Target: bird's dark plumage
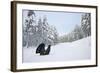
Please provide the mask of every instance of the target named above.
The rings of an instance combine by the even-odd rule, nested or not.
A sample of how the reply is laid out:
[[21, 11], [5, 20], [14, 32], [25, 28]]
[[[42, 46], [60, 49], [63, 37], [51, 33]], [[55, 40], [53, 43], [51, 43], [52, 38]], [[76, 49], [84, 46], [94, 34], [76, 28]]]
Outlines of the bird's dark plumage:
[[43, 43], [41, 43], [36, 50], [36, 53], [40, 53], [40, 55], [48, 55], [50, 53], [51, 45], [48, 45], [48, 47], [45, 51], [45, 44]]
[[45, 45], [46, 44], [42, 43], [37, 47], [36, 52], [36, 53], [40, 53], [41, 51], [42, 49], [42, 51], [45, 50]]

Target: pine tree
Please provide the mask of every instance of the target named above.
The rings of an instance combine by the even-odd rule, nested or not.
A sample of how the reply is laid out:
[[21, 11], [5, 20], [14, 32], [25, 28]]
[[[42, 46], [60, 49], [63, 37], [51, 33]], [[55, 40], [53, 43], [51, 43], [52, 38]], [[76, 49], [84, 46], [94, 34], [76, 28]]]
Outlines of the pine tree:
[[81, 26], [84, 33], [84, 37], [90, 36], [91, 34], [91, 14], [89, 13], [85, 13], [82, 15]]
[[83, 38], [83, 33], [81, 27], [82, 26], [76, 25], [73, 31], [73, 35], [74, 33], [73, 37], [74, 35], [73, 40], [77, 40]]
[[27, 14], [27, 16], [25, 20], [25, 22], [23, 26], [23, 46], [31, 47], [32, 46], [37, 46], [41, 43], [44, 43], [46, 45], [53, 45], [57, 43], [58, 36], [56, 28], [52, 26], [48, 23], [47, 17], [45, 15], [42, 19], [41, 17], [38, 19], [36, 19], [36, 15], [34, 11], [30, 10], [29, 10]]
[[32, 37], [34, 28], [35, 22], [35, 12], [33, 10], [29, 10], [27, 13], [27, 17], [26, 17], [25, 21], [24, 25], [25, 24], [23, 27], [23, 46], [27, 46], [28, 47], [32, 45], [33, 43], [32, 44], [33, 40], [32, 39], [33, 35]]

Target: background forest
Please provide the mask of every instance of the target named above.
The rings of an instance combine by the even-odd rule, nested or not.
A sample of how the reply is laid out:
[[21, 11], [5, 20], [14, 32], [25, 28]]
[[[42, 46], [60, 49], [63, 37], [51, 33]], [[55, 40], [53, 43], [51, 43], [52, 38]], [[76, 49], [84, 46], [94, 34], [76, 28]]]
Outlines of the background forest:
[[[51, 25], [48, 21], [48, 17], [44, 15], [44, 16], [37, 19], [37, 15], [35, 11], [33, 10], [28, 10], [27, 15], [27, 17], [25, 18], [23, 18], [23, 29], [22, 33], [23, 31], [23, 37], [22, 35], [23, 41], [23, 47], [28, 47], [37, 46], [41, 43], [45, 43], [47, 45], [55, 45], [59, 43], [70, 42], [72, 42], [86, 37], [91, 36], [91, 14], [89, 13], [82, 13], [81, 20], [81, 24], [79, 25], [76, 24], [73, 30], [68, 33], [69, 34], [64, 34], [63, 36], [59, 36], [59, 33], [55, 26]], [[25, 11], [24, 9], [23, 12]]]

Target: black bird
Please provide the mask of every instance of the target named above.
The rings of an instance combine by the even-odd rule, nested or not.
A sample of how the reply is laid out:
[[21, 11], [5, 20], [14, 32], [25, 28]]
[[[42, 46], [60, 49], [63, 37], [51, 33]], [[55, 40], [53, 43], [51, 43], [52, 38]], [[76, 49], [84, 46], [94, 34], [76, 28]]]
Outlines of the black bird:
[[48, 45], [48, 47], [45, 51], [45, 49], [43, 49], [40, 51], [40, 55], [48, 55], [50, 53], [51, 45]]
[[40, 53], [41, 51], [41, 53], [45, 51], [45, 45], [46, 44], [42, 43], [37, 47], [36, 52], [36, 53]]
[[51, 45], [48, 45], [48, 47], [45, 51], [45, 45], [46, 44], [42, 43], [37, 47], [36, 51], [36, 55], [38, 53], [40, 53], [40, 55], [48, 55], [50, 53]]

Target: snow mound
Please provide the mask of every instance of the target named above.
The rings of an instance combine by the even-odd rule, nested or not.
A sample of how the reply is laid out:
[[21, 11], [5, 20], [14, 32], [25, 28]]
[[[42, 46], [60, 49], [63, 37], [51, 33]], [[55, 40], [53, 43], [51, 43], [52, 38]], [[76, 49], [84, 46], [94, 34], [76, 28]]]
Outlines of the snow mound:
[[66, 61], [81, 60], [90, 59], [91, 57], [91, 37], [86, 37], [88, 38], [84, 38], [73, 42], [67, 43], [68, 42], [64, 43], [60, 43], [54, 46], [51, 46], [51, 50], [49, 55], [41, 56], [40, 55], [35, 53], [36, 51], [36, 47], [24, 48], [23, 49], [23, 63], [28, 62], [28, 63], [33, 62], [47, 62], [51, 61], [49, 62], [54, 61], [52, 62], [57, 61]]

